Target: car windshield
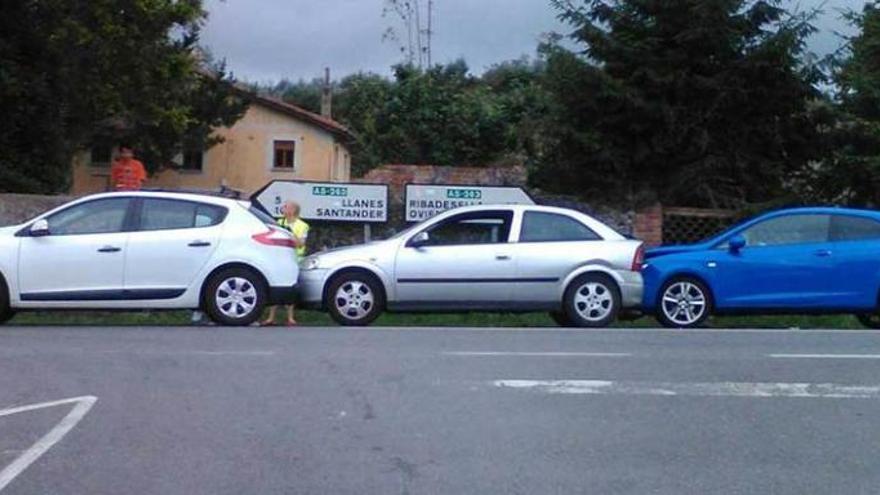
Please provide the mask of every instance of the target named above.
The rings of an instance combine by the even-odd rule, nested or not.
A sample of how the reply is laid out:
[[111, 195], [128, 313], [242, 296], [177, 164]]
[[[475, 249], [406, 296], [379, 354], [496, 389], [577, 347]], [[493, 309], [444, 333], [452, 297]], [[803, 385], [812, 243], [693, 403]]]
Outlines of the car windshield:
[[410, 233], [418, 230], [426, 224], [431, 219], [427, 219], [420, 222], [413, 224], [389, 237], [389, 239], [397, 239], [402, 237]]

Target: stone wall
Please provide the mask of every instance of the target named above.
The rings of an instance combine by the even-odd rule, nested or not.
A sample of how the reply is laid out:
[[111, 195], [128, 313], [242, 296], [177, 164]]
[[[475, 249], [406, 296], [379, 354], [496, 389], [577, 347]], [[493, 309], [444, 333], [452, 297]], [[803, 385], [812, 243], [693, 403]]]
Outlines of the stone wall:
[[46, 211], [61, 205], [73, 199], [73, 197], [69, 196], [14, 194], [0, 194], [0, 226], [6, 226], [20, 224]]

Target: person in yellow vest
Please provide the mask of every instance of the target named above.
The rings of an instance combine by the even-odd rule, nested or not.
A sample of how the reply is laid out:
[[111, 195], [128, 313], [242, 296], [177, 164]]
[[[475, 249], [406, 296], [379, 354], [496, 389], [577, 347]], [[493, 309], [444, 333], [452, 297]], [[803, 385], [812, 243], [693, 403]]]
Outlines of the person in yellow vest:
[[[300, 214], [301, 208], [299, 204], [293, 201], [288, 201], [282, 207], [281, 211], [283, 216], [277, 221], [278, 225], [290, 231], [293, 235], [296, 246], [295, 251], [297, 262], [301, 262], [306, 254], [306, 245], [309, 229], [309, 225], [300, 218]], [[269, 309], [269, 315], [262, 323], [263, 326], [269, 326], [274, 325], [277, 307], [274, 306]], [[294, 315], [294, 305], [287, 305], [287, 326], [293, 326], [297, 325]]]

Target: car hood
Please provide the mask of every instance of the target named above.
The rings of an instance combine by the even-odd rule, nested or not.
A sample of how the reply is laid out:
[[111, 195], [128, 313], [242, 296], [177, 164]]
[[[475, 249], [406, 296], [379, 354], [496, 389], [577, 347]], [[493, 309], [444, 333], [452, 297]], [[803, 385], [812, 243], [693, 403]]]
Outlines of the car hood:
[[314, 253], [311, 257], [319, 258], [323, 261], [332, 264], [345, 260], [361, 259], [368, 260], [372, 258], [376, 258], [379, 254], [388, 249], [394, 240], [384, 240], [382, 241], [374, 241], [363, 244], [335, 248]]
[[14, 225], [12, 226], [0, 227], [0, 236], [10, 236], [15, 234], [16, 232], [24, 227], [24, 225]]
[[706, 249], [707, 245], [704, 243], [700, 243], [696, 244], [689, 244], [665, 246], [648, 249], [645, 254], [646, 259], [655, 258], [668, 255], [697, 251]]

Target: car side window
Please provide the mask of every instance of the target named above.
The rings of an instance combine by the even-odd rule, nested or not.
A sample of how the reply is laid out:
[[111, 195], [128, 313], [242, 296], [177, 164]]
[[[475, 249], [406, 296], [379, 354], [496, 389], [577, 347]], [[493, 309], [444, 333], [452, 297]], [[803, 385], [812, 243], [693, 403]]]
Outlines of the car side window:
[[575, 219], [566, 215], [543, 212], [527, 211], [524, 215], [519, 242], [552, 242], [601, 240], [600, 236], [591, 229]]
[[845, 215], [835, 215], [831, 217], [830, 238], [831, 241], [844, 241], [857, 240], [880, 239], [880, 222], [870, 218]]
[[195, 228], [212, 226], [220, 223], [226, 215], [226, 209], [219, 206], [187, 201], [153, 198], [145, 198], [143, 202], [140, 217], [139, 231], [148, 231]]
[[742, 234], [746, 241], [746, 246], [770, 246], [809, 243], [819, 243], [828, 241], [830, 224], [831, 220], [829, 215], [815, 214], [802, 214], [800, 215], [787, 215], [766, 220], [746, 229]]
[[130, 198], [107, 198], [83, 203], [69, 207], [54, 214], [47, 218], [51, 235], [77, 235], [122, 232], [125, 226], [125, 219], [131, 202]]
[[430, 237], [427, 246], [473, 245], [504, 243], [508, 242], [513, 213], [509, 211], [483, 212], [478, 214], [470, 213], [454, 216], [432, 227], [428, 231]]

